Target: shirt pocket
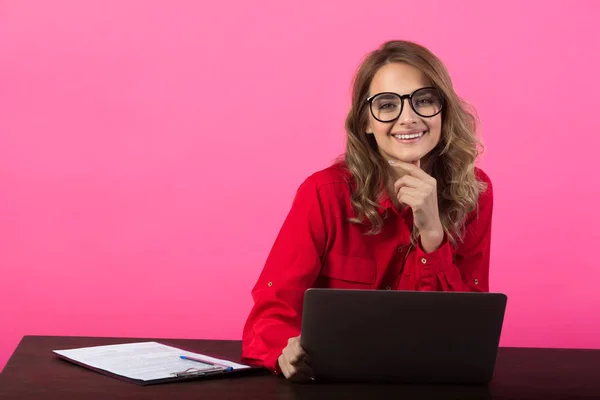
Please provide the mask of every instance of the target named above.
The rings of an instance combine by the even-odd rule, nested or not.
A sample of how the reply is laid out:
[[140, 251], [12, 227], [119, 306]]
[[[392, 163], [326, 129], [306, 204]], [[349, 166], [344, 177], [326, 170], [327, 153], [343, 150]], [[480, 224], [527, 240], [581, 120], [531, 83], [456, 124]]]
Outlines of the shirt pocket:
[[373, 260], [363, 258], [330, 253], [322, 269], [321, 274], [323, 277], [328, 278], [329, 283], [327, 286], [334, 288], [358, 288], [373, 287], [377, 279], [377, 263]]

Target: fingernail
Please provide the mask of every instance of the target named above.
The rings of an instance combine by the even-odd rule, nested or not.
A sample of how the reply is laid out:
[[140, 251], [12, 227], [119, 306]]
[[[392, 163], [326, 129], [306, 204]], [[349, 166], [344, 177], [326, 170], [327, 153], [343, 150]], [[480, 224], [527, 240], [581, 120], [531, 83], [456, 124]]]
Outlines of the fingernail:
[[389, 165], [390, 164], [394, 164], [396, 162], [393, 160], [388, 160]]

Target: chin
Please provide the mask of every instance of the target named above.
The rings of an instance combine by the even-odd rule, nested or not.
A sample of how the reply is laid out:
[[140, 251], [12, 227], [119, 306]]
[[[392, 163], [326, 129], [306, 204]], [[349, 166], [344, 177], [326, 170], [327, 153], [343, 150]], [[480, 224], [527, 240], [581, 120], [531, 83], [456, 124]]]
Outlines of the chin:
[[421, 155], [420, 153], [418, 154], [392, 154], [393, 158], [403, 162], [412, 163], [422, 159], [426, 154]]

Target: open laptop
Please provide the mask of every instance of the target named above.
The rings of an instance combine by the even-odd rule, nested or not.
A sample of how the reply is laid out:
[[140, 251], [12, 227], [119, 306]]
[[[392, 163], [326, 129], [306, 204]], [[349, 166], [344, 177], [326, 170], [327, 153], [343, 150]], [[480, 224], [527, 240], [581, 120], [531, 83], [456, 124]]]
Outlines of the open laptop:
[[308, 354], [317, 381], [486, 384], [492, 380], [507, 301], [506, 295], [497, 293], [437, 292], [327, 289], [313, 288], [305, 292], [302, 323], [301, 344]]

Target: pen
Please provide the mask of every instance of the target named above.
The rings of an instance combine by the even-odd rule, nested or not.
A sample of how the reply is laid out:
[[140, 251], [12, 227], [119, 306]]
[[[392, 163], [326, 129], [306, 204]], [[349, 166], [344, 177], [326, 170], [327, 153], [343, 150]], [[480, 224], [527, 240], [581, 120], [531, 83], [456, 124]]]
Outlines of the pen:
[[188, 360], [202, 363], [207, 364], [213, 367], [221, 368], [226, 372], [231, 371], [234, 369], [230, 366], [229, 366], [212, 362], [211, 362], [197, 358], [192, 357], [188, 356], [183, 356], [183, 355], [179, 357], [184, 360]]

